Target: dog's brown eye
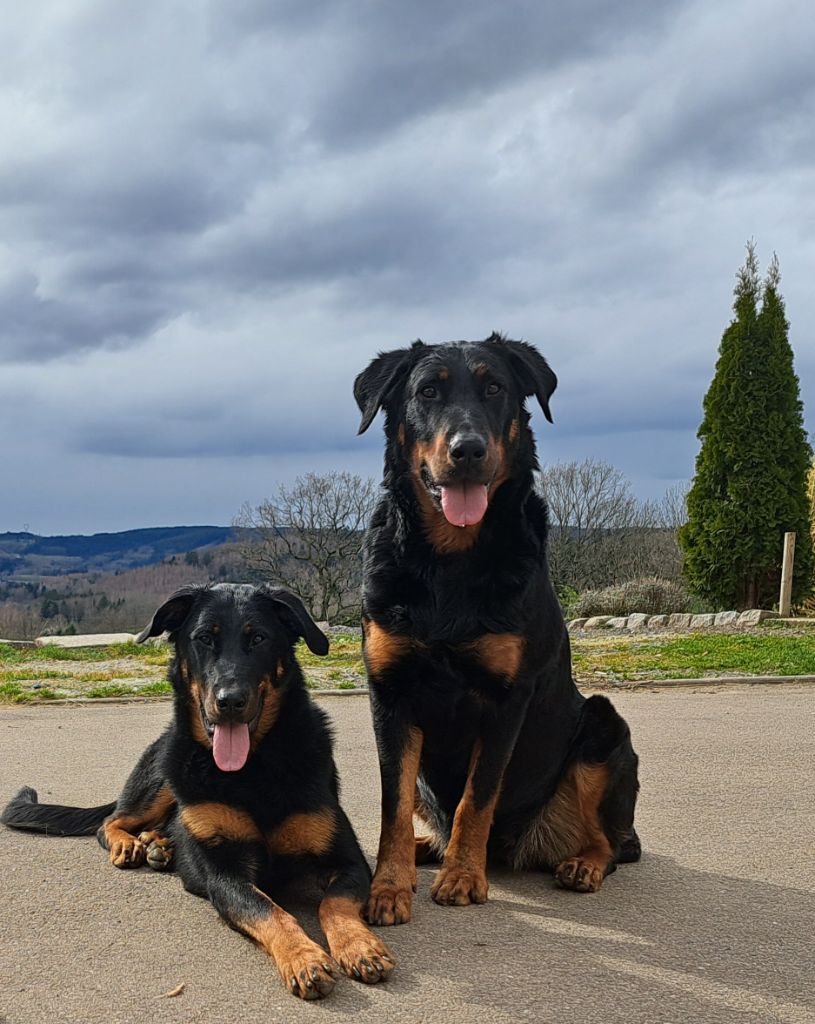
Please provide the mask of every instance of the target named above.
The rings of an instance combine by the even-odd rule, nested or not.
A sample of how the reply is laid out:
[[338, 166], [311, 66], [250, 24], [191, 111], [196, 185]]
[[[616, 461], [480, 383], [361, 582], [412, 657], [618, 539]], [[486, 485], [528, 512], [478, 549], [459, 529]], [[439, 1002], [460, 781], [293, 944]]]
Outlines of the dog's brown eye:
[[430, 399], [436, 398], [438, 394], [436, 386], [429, 385], [421, 388], [420, 394], [425, 398]]
[[492, 382], [488, 384], [485, 390], [485, 394], [490, 397], [498, 394], [502, 390], [502, 386], [496, 382]]
[[262, 634], [257, 633], [252, 636], [250, 642], [250, 647], [256, 647], [264, 642], [265, 638]]

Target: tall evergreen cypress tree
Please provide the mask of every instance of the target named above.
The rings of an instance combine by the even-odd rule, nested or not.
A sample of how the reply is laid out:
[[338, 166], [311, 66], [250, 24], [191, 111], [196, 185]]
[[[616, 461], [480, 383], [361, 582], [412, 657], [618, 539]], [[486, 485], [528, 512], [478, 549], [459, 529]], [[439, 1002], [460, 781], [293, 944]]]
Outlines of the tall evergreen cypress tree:
[[746, 262], [737, 275], [733, 320], [723, 334], [715, 374], [704, 401], [704, 418], [697, 434], [702, 442], [696, 465], [696, 473], [688, 498], [688, 522], [680, 532], [680, 543], [685, 553], [685, 574], [692, 589], [715, 607], [769, 607], [778, 597], [784, 531], [797, 532], [793, 598], [800, 601], [812, 587], [812, 545], [809, 533], [806, 479], [812, 453], [803, 426], [803, 413], [783, 302], [778, 290], [780, 273], [774, 257], [762, 291], [754, 244], [748, 244]]

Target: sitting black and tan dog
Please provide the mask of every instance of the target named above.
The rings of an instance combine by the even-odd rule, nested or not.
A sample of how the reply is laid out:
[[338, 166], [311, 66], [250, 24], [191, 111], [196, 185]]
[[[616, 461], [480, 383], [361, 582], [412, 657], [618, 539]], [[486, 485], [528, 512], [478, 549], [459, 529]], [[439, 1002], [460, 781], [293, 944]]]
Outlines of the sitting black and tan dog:
[[[159, 871], [174, 865], [187, 891], [207, 898], [227, 923], [257, 942], [274, 960], [285, 985], [296, 995], [309, 1000], [326, 995], [335, 985], [338, 965], [349, 976], [370, 984], [388, 977], [395, 963], [389, 949], [368, 928], [360, 916], [369, 892], [370, 872], [350, 824], [339, 803], [337, 775], [326, 717], [310, 700], [293, 648], [300, 636], [315, 654], [327, 654], [328, 642], [296, 597], [284, 590], [222, 583], [211, 587], [189, 587], [176, 592], [158, 609], [139, 641], [168, 632], [177, 652], [169, 670], [174, 692], [174, 718], [167, 730], [144, 752], [116, 802], [89, 810], [38, 804], [35, 790], [24, 788], [3, 812], [2, 821], [9, 826], [59, 835], [97, 834], [116, 868], [131, 868], [146, 863]], [[308, 937], [295, 919], [273, 900], [280, 888], [306, 875], [319, 877], [326, 886], [318, 914], [330, 955]]]
[[[369, 922], [388, 925], [409, 921], [418, 861], [442, 859], [432, 890], [432, 899], [443, 906], [485, 902], [488, 892], [486, 866], [489, 857], [519, 869], [552, 869], [561, 887], [593, 893], [619, 862], [637, 860], [641, 850], [633, 824], [638, 767], [626, 724], [604, 696], [582, 697], [572, 680], [569, 639], [546, 565], [547, 511], [532, 478], [538, 466], [525, 400], [534, 394], [550, 422], [549, 400], [556, 386], [555, 374], [533, 346], [494, 335], [482, 342], [413, 346], [380, 354], [356, 380], [354, 392], [362, 414], [361, 434], [384, 408], [386, 441], [384, 490], [366, 539], [364, 562], [364, 647], [382, 779], [382, 821], [378, 860], [367, 911]], [[414, 838], [413, 812], [428, 826], [428, 836]]]

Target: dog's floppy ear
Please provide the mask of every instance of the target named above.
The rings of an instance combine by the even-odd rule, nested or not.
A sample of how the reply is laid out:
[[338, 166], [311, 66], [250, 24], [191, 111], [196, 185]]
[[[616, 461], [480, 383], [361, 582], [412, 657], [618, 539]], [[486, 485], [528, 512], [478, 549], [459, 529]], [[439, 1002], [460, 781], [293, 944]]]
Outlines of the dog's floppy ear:
[[296, 638], [302, 636], [312, 653], [319, 655], [327, 655], [329, 648], [329, 642], [326, 636], [317, 626], [311, 617], [300, 599], [293, 594], [283, 589], [269, 586], [263, 586], [262, 593], [275, 604], [275, 610], [285, 627]]
[[545, 359], [534, 346], [525, 342], [507, 339], [494, 332], [487, 340], [487, 343], [496, 344], [505, 351], [525, 397], [532, 395], [536, 396], [547, 420], [553, 422], [549, 407], [549, 400], [557, 385], [557, 378]]
[[368, 428], [389, 394], [413, 364], [419, 352], [424, 346], [421, 341], [417, 341], [411, 347], [380, 353], [354, 381], [354, 396], [362, 414], [362, 419], [357, 434], [363, 434]]
[[150, 637], [158, 636], [165, 632], [172, 634], [180, 628], [189, 614], [194, 602], [206, 588], [202, 586], [185, 586], [176, 591], [157, 609], [149, 625], [143, 629], [136, 638], [136, 643], [141, 643]]

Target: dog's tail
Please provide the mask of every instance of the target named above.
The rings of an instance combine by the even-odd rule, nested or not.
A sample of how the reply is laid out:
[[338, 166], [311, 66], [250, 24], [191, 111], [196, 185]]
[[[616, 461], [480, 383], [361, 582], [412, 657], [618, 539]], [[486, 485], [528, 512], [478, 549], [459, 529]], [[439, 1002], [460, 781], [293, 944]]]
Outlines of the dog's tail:
[[23, 787], [5, 808], [0, 816], [2, 823], [12, 828], [58, 836], [70, 836], [93, 835], [108, 815], [112, 813], [116, 806], [116, 802], [90, 808], [81, 808], [57, 805], [42, 804], [38, 802], [37, 792], [32, 787]]

